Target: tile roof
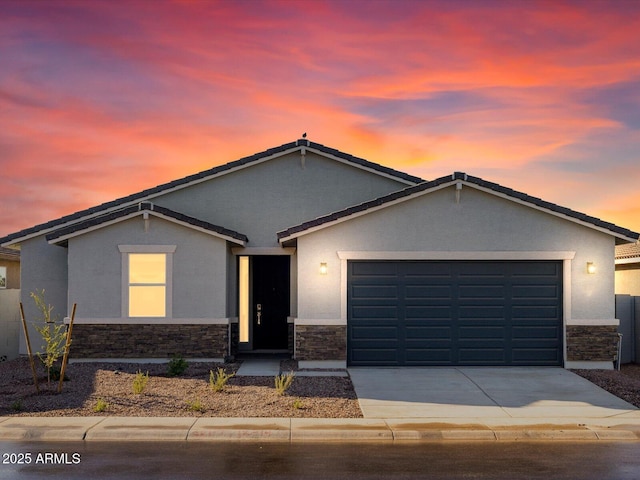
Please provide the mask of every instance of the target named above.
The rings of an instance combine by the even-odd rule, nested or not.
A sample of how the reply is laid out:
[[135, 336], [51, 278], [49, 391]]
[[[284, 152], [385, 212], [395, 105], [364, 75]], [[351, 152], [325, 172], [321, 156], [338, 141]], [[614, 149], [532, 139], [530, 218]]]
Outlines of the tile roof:
[[377, 207], [444, 185], [462, 182], [495, 192], [569, 218], [574, 220], [592, 225], [608, 231], [619, 236], [637, 240], [640, 234], [594, 217], [548, 202], [536, 197], [467, 174], [462, 172], [454, 172], [453, 174], [441, 177], [437, 179], [416, 185], [337, 212], [332, 213], [292, 227], [278, 233], [278, 239], [282, 241], [303, 232], [368, 210]]
[[151, 202], [143, 202], [136, 205], [132, 205], [119, 210], [113, 211], [101, 216], [92, 218], [66, 227], [61, 228], [50, 233], [46, 237], [47, 241], [57, 243], [59, 243], [54, 241], [61, 238], [60, 243], [64, 243], [66, 238], [69, 236], [100, 225], [106, 223], [140, 212], [141, 213], [145, 211], [156, 213], [202, 229], [210, 231], [226, 237], [232, 238], [245, 243], [249, 241], [246, 235], [174, 211], [167, 208], [152, 204]]
[[631, 243], [627, 244], [619, 245], [615, 247], [615, 260], [624, 259], [629, 259], [636, 258], [640, 263], [640, 244], [636, 243]]
[[25, 238], [70, 222], [78, 221], [133, 202], [140, 202], [169, 190], [186, 186], [193, 182], [202, 181], [209, 177], [240, 168], [270, 157], [304, 148], [311, 149], [326, 155], [330, 155], [360, 167], [393, 177], [405, 182], [418, 184], [425, 180], [366, 160], [305, 139], [299, 140], [281, 145], [195, 174], [151, 188], [87, 209], [22, 230], [0, 238], [0, 244], [7, 243]]

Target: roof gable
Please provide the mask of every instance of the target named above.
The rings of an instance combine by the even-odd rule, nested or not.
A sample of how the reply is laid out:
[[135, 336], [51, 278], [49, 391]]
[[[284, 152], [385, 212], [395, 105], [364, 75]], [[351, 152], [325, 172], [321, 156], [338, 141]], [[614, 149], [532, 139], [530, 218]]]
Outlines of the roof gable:
[[256, 165], [294, 152], [299, 151], [302, 157], [310, 152], [335, 160], [372, 173], [396, 180], [407, 185], [413, 185], [421, 183], [423, 179], [398, 171], [305, 139], [300, 139], [294, 142], [287, 143], [204, 171], [145, 190], [87, 209], [14, 233], [0, 239], [0, 245], [9, 245], [16, 244], [23, 240], [47, 233], [62, 226], [79, 222], [149, 200], [161, 195], [193, 185], [210, 180], [218, 176], [223, 175]]
[[218, 237], [242, 246], [248, 242], [248, 238], [242, 234], [174, 211], [148, 202], [137, 204], [119, 210], [56, 230], [46, 236], [47, 241], [53, 244], [66, 245], [69, 239], [117, 223], [139, 216], [146, 218], [153, 216]]
[[461, 172], [454, 172], [453, 174], [401, 190], [379, 198], [293, 226], [277, 234], [280, 243], [288, 242], [300, 236], [383, 208], [454, 185], [459, 189], [465, 185], [551, 214], [565, 219], [612, 235], [624, 242], [638, 241], [640, 234], [605, 221], [529, 195]]

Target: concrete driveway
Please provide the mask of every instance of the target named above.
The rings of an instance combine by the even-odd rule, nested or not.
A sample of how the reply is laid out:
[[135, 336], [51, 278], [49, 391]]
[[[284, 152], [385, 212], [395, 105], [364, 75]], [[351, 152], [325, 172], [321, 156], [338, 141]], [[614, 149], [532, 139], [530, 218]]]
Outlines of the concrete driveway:
[[549, 419], [567, 420], [578, 418], [604, 419], [613, 417], [621, 422], [626, 418], [640, 419], [640, 410], [580, 377], [562, 368], [515, 367], [495, 368], [491, 367], [429, 368], [415, 367], [393, 368], [359, 367], [348, 369], [365, 418], [432, 418], [452, 420], [477, 419]]

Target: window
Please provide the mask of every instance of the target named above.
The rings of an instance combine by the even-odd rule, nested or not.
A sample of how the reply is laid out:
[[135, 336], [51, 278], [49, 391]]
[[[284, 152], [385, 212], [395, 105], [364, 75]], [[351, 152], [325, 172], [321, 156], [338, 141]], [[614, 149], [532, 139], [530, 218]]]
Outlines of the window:
[[129, 303], [128, 312], [130, 317], [166, 317], [166, 253], [129, 253]]
[[152, 246], [120, 245], [119, 249], [122, 254], [122, 315], [124, 317], [172, 318], [172, 265], [175, 246]]
[[7, 288], [7, 268], [3, 266], [0, 266], [0, 289], [4, 289]]

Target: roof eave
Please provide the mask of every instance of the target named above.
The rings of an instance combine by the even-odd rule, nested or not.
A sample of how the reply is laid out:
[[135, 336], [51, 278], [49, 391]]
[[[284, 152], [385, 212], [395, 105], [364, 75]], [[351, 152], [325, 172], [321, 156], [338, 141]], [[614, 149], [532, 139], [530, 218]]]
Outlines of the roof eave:
[[[612, 230], [551, 209], [520, 198], [521, 192], [514, 192], [519, 196], [513, 196], [478, 184], [469, 179], [466, 174], [453, 173], [455, 174], [440, 178], [428, 183], [434, 183], [433, 187], [421, 189], [414, 193], [399, 197], [390, 201], [383, 201], [382, 199], [396, 195], [401, 192], [396, 192], [364, 204], [369, 204], [373, 206], [348, 215], [341, 215], [337, 218], [308, 228], [302, 228], [305, 223], [278, 232], [278, 241], [283, 244], [299, 237], [379, 210], [458, 184], [479, 190], [519, 204], [563, 219], [612, 236], [621, 242], [615, 243], [629, 243], [638, 242], [640, 234], [621, 228], [621, 230], [627, 230], [629, 234], [618, 232]], [[355, 206], [326, 216], [328, 218], [349, 210]], [[295, 230], [290, 234], [284, 235], [288, 230]], [[522, 196], [534, 198], [523, 193]], [[561, 209], [570, 210], [557, 206]], [[418, 188], [418, 185], [412, 188]]]
[[144, 209], [95, 225], [49, 239], [48, 244], [63, 246], [67, 244], [69, 239], [89, 233], [93, 231], [101, 229], [145, 214], [157, 217], [165, 220], [205, 234], [217, 237], [240, 246], [246, 246], [247, 240], [235, 237], [199, 226], [164, 214], [163, 213]]

